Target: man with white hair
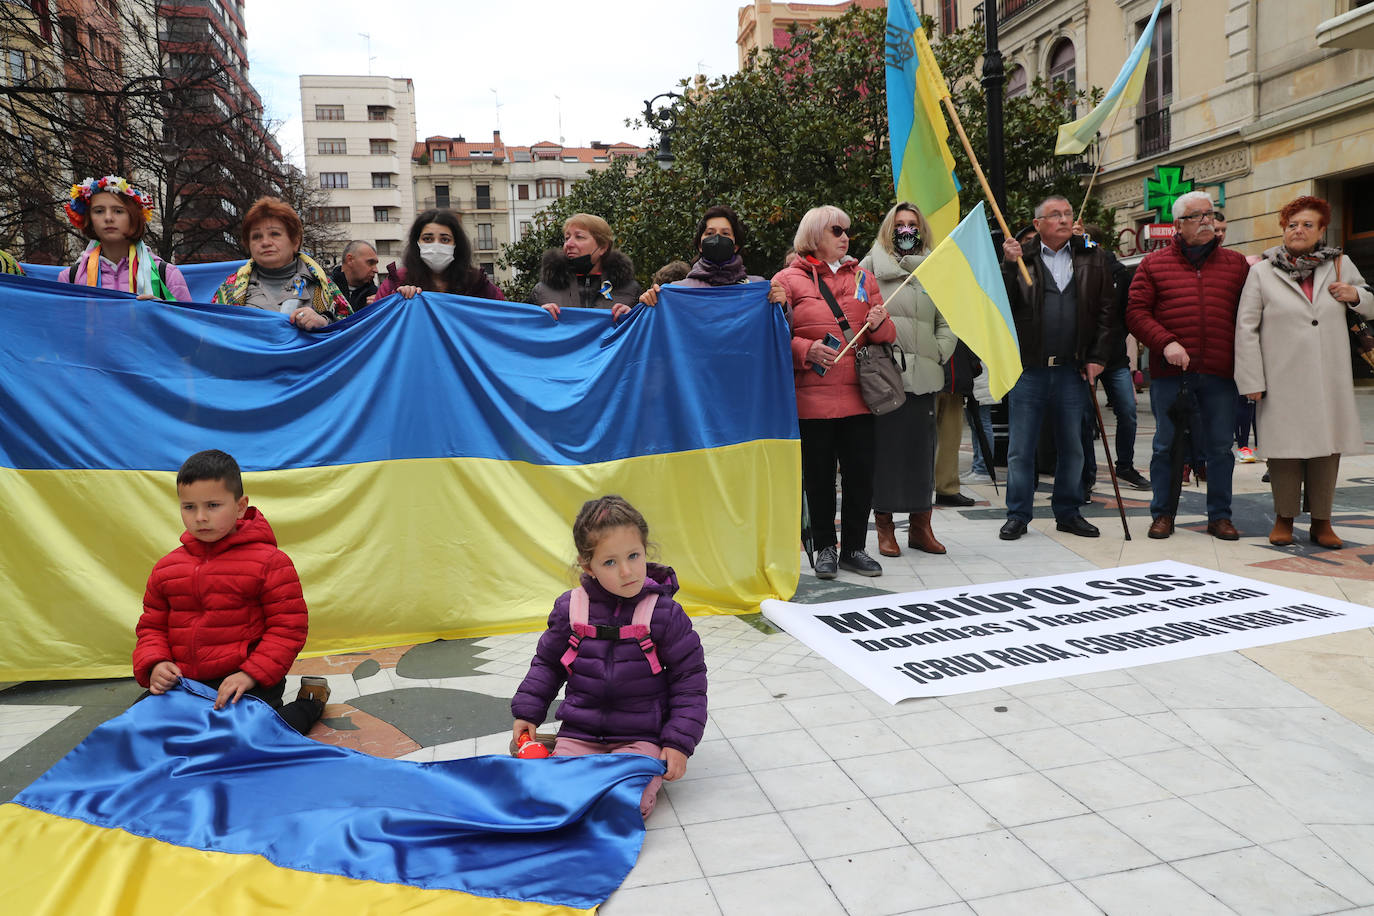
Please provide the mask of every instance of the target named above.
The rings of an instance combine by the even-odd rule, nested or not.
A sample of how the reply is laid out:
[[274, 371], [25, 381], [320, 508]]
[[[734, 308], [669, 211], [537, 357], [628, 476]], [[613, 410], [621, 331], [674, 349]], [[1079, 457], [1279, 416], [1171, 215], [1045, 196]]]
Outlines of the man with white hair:
[[1170, 449], [1175, 433], [1169, 410], [1186, 384], [1196, 399], [1199, 414], [1191, 429], [1204, 440], [1193, 445], [1206, 459], [1208, 534], [1227, 541], [1240, 537], [1231, 520], [1233, 457], [1231, 447], [1237, 392], [1233, 377], [1236, 312], [1249, 267], [1244, 256], [1219, 244], [1212, 199], [1206, 192], [1196, 191], [1179, 196], [1172, 207], [1176, 233], [1170, 244], [1145, 256], [1139, 265], [1130, 287], [1126, 319], [1130, 332], [1150, 350], [1151, 406], [1157, 424], [1150, 468], [1152, 491], [1150, 538], [1168, 538], [1174, 531], [1173, 509], [1169, 504], [1171, 485]]

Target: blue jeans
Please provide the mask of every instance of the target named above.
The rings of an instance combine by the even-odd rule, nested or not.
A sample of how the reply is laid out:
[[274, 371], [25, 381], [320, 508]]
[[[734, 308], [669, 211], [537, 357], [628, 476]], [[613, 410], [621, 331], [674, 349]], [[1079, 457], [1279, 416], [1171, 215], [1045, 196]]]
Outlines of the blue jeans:
[[1199, 411], [1193, 424], [1193, 452], [1206, 460], [1208, 521], [1229, 520], [1232, 514], [1232, 484], [1234, 457], [1231, 451], [1232, 438], [1235, 430], [1236, 386], [1231, 378], [1199, 373], [1186, 373], [1181, 376], [1155, 377], [1151, 382], [1151, 404], [1156, 426], [1150, 470], [1152, 488], [1151, 513], [1154, 518], [1167, 514], [1171, 473], [1169, 452], [1175, 426], [1167, 414], [1186, 378], [1197, 399]]
[[[984, 456], [976, 431], [972, 431], [973, 449], [973, 458], [970, 471], [975, 474], [988, 474], [988, 456]], [[995, 448], [991, 416], [991, 405], [980, 405], [978, 407], [978, 419], [986, 437], [990, 448]]]
[[1037, 481], [1035, 455], [1042, 422], [1047, 418], [1052, 423], [1057, 455], [1056, 469], [1051, 504], [1057, 521], [1071, 519], [1079, 514], [1083, 492], [1081, 484], [1083, 457], [1081, 434], [1082, 420], [1087, 400], [1086, 386], [1076, 365], [1024, 369], [1022, 375], [1008, 395], [1009, 415], [1009, 434], [1006, 496], [1007, 518], [1029, 522], [1032, 517], [1033, 496]]
[[[1110, 406], [1116, 416], [1116, 428], [1113, 460], [1118, 474], [1134, 468], [1134, 449], [1137, 426], [1137, 414], [1133, 380], [1129, 369], [1125, 367], [1105, 370], [1098, 378], [1107, 395]], [[1098, 438], [1096, 413], [1091, 402], [1085, 400], [1084, 428], [1083, 435], [1084, 467], [1083, 477], [1085, 489], [1090, 489], [1096, 481], [1097, 469], [1095, 451]]]

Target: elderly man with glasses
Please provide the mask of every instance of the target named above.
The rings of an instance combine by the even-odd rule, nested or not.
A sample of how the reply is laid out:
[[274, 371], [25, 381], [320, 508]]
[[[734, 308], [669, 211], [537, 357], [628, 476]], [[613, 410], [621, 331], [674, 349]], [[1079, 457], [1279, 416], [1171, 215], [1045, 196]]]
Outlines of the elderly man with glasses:
[[[1036, 206], [1034, 225], [1040, 237], [1025, 250], [1015, 239], [1004, 242], [1003, 275], [1019, 341], [1023, 373], [1008, 395], [1009, 427], [1006, 503], [1008, 519], [998, 534], [1002, 540], [1015, 540], [1027, 532], [1037, 480], [1035, 457], [1041, 426], [1047, 418], [1053, 427], [1057, 457], [1051, 504], [1058, 530], [1084, 537], [1097, 537], [1100, 531], [1081, 516], [1083, 451], [1080, 429], [1089, 389], [1108, 361], [1118, 322], [1113, 278], [1105, 252], [1073, 233], [1073, 206], [1062, 196], [1050, 196]], [[1026, 285], [1014, 261], [1022, 255], [1034, 283]]]
[[1144, 256], [1130, 286], [1126, 318], [1129, 331], [1150, 350], [1151, 406], [1157, 424], [1151, 463], [1152, 492], [1150, 538], [1167, 538], [1174, 532], [1174, 508], [1170, 504], [1171, 481], [1170, 450], [1176, 431], [1168, 412], [1186, 386], [1195, 398], [1198, 414], [1191, 429], [1204, 440], [1193, 445], [1206, 459], [1208, 534], [1225, 541], [1240, 537], [1231, 519], [1233, 456], [1231, 449], [1237, 393], [1233, 378], [1236, 313], [1249, 268], [1244, 256], [1220, 245], [1212, 199], [1206, 192], [1196, 191], [1179, 196], [1172, 208], [1177, 231], [1170, 245]]

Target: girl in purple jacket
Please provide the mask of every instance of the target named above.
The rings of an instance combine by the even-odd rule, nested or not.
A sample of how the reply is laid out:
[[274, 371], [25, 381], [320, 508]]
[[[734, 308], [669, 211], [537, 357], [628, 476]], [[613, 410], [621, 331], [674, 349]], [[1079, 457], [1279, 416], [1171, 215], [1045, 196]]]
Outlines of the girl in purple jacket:
[[706, 666], [701, 643], [682, 607], [671, 598], [679, 586], [672, 568], [645, 561], [648, 527], [642, 515], [619, 496], [610, 495], [583, 504], [572, 530], [581, 574], [580, 586], [558, 597], [527, 674], [512, 700], [514, 742], [533, 734], [565, 681], [565, 697], [556, 714], [561, 721], [553, 756], [635, 752], [665, 761], [666, 776], [653, 779], [642, 794], [641, 813], [648, 818], [663, 779], [676, 780], [684, 774], [686, 762], [703, 735], [706, 718]]

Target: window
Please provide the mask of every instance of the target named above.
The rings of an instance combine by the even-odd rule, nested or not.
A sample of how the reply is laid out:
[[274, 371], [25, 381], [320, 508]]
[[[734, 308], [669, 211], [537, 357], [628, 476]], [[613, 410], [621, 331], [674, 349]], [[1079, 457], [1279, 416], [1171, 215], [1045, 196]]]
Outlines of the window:
[[432, 162], [437, 163], [447, 163], [447, 151], [444, 149], [439, 149], [437, 148], [432, 151]]
[[1010, 99], [1026, 95], [1028, 90], [1027, 73], [1026, 68], [1019, 66], [1015, 66], [1008, 75], [1004, 94], [1005, 98]]
[[344, 106], [340, 105], [316, 105], [316, 120], [329, 121], [340, 121], [344, 120]]
[[479, 265], [484, 274], [490, 277], [494, 276], [495, 266], [493, 262], [481, 262]]
[[493, 250], [495, 247], [492, 224], [488, 223], [480, 223], [476, 225], [477, 248], [484, 251]]
[[399, 250], [399, 243], [395, 240], [378, 240], [374, 247], [378, 254], [384, 256], [397, 254]]
[[532, 229], [532, 221], [528, 220], [523, 220], [519, 223], [521, 239], [522, 238], [527, 235]]
[[387, 222], [391, 221], [390, 210], [386, 207], [374, 207], [374, 222]]
[[1065, 82], [1070, 90], [1076, 89], [1076, 62], [1074, 46], [1070, 40], [1064, 39], [1055, 45], [1050, 57], [1049, 81], [1053, 83], [1057, 80]]
[[28, 74], [23, 51], [10, 49], [6, 53], [9, 70], [10, 81], [17, 82], [28, 79]]
[[321, 138], [317, 140], [318, 148], [319, 155], [343, 155], [347, 153], [346, 144], [346, 139], [340, 138]]
[[321, 188], [332, 189], [337, 189], [348, 188], [348, 172], [322, 172], [320, 175], [320, 184]]
[[313, 221], [323, 223], [335, 223], [350, 222], [350, 207], [317, 207], [312, 210]]
[[369, 105], [367, 108], [369, 121], [388, 121], [392, 120], [392, 109], [387, 106], [377, 106]]
[[942, 35], [948, 35], [958, 31], [957, 0], [940, 0], [940, 30]]
[[[1145, 80], [1140, 99], [1143, 114], [1148, 114], [1169, 106], [1172, 94], [1172, 23], [1171, 10], [1166, 9], [1161, 11], [1156, 23]], [[1138, 25], [1138, 30], [1142, 31], [1149, 20], [1142, 20]]]
[[369, 143], [371, 155], [390, 155], [392, 151], [391, 146], [391, 141], [386, 139], [371, 139]]
[[563, 196], [563, 179], [538, 179], [536, 182], [536, 194], [538, 198], [554, 198]]
[[448, 184], [435, 184], [435, 207], [441, 209], [446, 209], [450, 207], [450, 192]]
[[526, 200], [530, 199], [529, 188], [529, 184], [519, 184], [517, 187], [517, 195], [519, 200]]
[[371, 173], [371, 184], [373, 189], [385, 189], [393, 187], [391, 173], [374, 173]]
[[491, 209], [491, 203], [490, 186], [485, 184], [478, 184], [475, 189], [476, 191], [476, 209], [482, 210], [487, 209]]

